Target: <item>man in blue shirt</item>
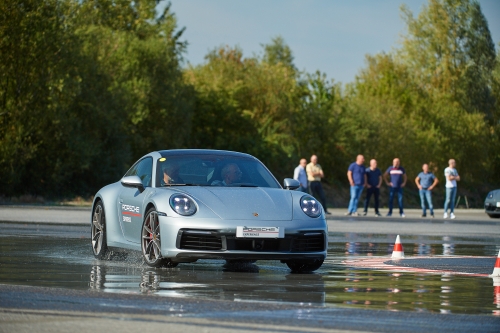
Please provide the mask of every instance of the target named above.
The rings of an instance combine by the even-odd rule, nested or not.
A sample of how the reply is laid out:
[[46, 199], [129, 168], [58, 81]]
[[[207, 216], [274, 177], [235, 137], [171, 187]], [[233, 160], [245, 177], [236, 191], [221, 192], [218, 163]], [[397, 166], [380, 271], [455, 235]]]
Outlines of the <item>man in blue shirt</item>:
[[379, 199], [380, 189], [382, 182], [382, 175], [381, 171], [377, 166], [377, 161], [373, 158], [370, 162], [370, 167], [366, 168], [365, 172], [366, 174], [367, 182], [366, 186], [367, 188], [367, 192], [364, 207], [364, 211], [363, 215], [366, 216], [368, 211], [369, 202], [373, 193], [375, 200], [375, 216], [382, 216], [379, 212]]
[[350, 165], [348, 169], [347, 175], [350, 185], [350, 193], [351, 197], [348, 209], [348, 212], [344, 215], [349, 215], [358, 216], [357, 209], [359, 198], [362, 192], [366, 182], [365, 168], [363, 164], [364, 162], [364, 155], [358, 155], [355, 162]]
[[294, 171], [294, 175], [293, 179], [299, 181], [300, 185], [298, 190], [302, 191], [303, 192], [308, 192], [308, 187], [307, 174], [305, 169], [307, 164], [307, 162], [305, 158], [301, 158], [299, 164], [295, 169]]
[[406, 184], [407, 176], [404, 168], [400, 166], [400, 161], [398, 157], [393, 160], [393, 165], [388, 168], [384, 174], [384, 179], [386, 183], [390, 188], [389, 205], [389, 211], [387, 216], [392, 216], [393, 205], [393, 201], [395, 193], [399, 194], [398, 195], [398, 204], [401, 218], [405, 216], [403, 209], [403, 189]]
[[419, 173], [415, 180], [416, 184], [419, 189], [419, 192], [421, 201], [421, 205], [423, 213], [422, 212], [422, 217], [426, 217], [426, 209], [425, 200], [427, 200], [430, 212], [430, 216], [434, 217], [433, 207], [432, 200], [432, 189], [436, 186], [439, 181], [432, 172], [429, 172], [429, 168], [428, 164], [423, 164], [422, 169], [424, 171]]

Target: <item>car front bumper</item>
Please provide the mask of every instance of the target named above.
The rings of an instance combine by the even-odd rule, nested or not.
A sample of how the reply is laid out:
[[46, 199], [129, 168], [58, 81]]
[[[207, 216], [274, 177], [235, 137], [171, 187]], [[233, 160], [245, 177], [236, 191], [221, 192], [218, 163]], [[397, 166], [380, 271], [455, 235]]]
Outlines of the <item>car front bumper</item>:
[[[161, 232], [162, 252], [163, 256], [175, 262], [188, 262], [200, 259], [212, 259], [279, 260], [283, 261], [292, 260], [324, 260], [327, 254], [328, 234], [325, 219], [313, 219], [305, 222], [300, 220], [284, 221], [222, 221], [202, 221], [171, 218], [166, 217], [160, 219], [162, 234]], [[236, 225], [249, 225], [253, 227], [279, 226], [285, 229], [284, 238], [246, 238], [236, 237]], [[210, 228], [210, 222], [214, 227]]]

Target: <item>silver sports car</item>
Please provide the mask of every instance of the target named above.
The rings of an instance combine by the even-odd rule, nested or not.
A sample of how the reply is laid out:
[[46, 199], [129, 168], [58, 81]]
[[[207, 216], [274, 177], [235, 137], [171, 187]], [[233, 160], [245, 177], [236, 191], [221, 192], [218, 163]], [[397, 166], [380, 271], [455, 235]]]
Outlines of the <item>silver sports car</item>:
[[247, 154], [227, 151], [209, 150], [164, 150], [150, 153], [138, 160], [120, 181], [104, 187], [94, 197], [91, 222], [92, 250], [97, 259], [105, 259], [110, 250], [126, 249], [141, 251], [146, 264], [155, 267], [165, 266], [173, 267], [180, 263], [193, 262], [199, 259], [224, 259], [230, 262], [253, 262], [257, 260], [279, 260], [284, 263], [294, 272], [307, 272], [316, 270], [321, 266], [326, 256], [328, 230], [323, 210], [319, 202], [308, 194], [294, 190], [299, 187], [299, 182], [288, 178], [284, 180], [284, 190], [266, 167], [256, 158]]
[[500, 218], [500, 189], [498, 189], [488, 193], [484, 203], [485, 212], [487, 213], [489, 217], [494, 218]]

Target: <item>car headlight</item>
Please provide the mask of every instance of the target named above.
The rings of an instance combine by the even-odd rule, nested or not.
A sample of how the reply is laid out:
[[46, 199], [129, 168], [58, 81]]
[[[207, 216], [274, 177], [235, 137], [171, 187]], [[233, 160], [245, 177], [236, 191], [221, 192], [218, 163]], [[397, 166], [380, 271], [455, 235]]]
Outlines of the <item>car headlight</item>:
[[193, 199], [192, 199], [186, 195], [182, 194], [175, 194], [170, 197], [170, 198], [169, 202], [171, 207], [174, 211], [180, 215], [187, 216], [189, 216], [195, 214], [197, 210], [196, 205]]
[[318, 201], [314, 198], [306, 195], [307, 196], [303, 196], [300, 200], [300, 205], [303, 212], [307, 215], [314, 218], [320, 216], [322, 211], [321, 206]]

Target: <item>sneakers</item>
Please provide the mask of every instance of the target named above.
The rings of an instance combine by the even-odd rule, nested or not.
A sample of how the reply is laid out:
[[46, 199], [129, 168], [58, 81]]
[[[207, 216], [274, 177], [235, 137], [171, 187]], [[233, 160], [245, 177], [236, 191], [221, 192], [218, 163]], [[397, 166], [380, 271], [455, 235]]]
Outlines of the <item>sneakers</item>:
[[405, 218], [405, 214], [403, 213], [404, 214], [400, 214], [400, 217]]
[[426, 214], [422, 214], [421, 217], [424, 218], [426, 217]]
[[389, 217], [392, 216], [392, 213], [388, 213], [389, 214], [385, 215]]
[[331, 212], [328, 211], [324, 212], [328, 215], [331, 215]]
[[450, 217], [451, 219], [455, 219], [456, 218], [454, 214], [455, 213], [450, 213]]
[[431, 216], [429, 217], [434, 218], [435, 217], [433, 213], [429, 215]]
[[364, 211], [362, 215], [364, 216], [368, 215], [367, 214], [366, 210], [365, 213]]
[[446, 211], [443, 216], [444, 219], [448, 218], [448, 215]]
[[347, 216], [350, 216], [351, 214], [352, 213], [348, 212], [343, 215]]
[[377, 212], [376, 214], [375, 212], [375, 216], [378, 217], [383, 216], [381, 214]]
[[350, 215], [353, 216], [359, 216], [359, 213], [355, 212], [354, 212]]

